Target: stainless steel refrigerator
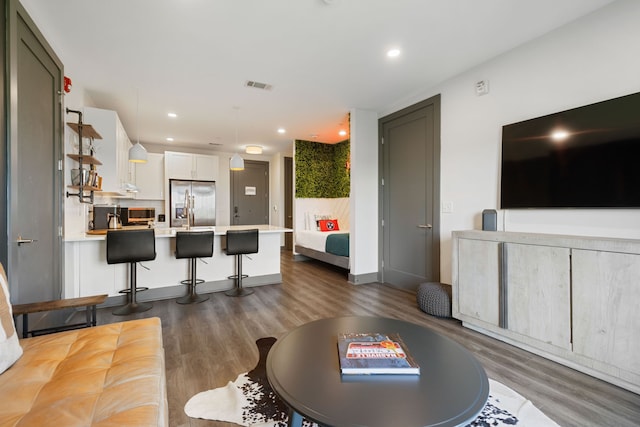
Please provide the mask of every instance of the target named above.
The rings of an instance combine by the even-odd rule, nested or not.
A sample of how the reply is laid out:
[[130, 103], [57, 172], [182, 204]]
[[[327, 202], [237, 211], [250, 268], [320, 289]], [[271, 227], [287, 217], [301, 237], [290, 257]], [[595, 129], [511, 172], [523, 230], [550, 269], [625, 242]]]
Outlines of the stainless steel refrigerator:
[[182, 180], [170, 179], [170, 227], [195, 226], [214, 226], [216, 214], [215, 205], [215, 181], [202, 181]]

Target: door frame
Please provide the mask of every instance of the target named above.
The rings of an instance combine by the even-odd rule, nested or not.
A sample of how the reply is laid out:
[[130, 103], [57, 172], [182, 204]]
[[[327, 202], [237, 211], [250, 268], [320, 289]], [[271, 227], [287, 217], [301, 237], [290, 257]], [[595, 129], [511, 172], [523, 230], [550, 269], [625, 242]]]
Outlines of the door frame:
[[18, 101], [18, 45], [20, 41], [18, 33], [18, 20], [23, 20], [26, 26], [59, 70], [59, 74], [55, 77], [58, 81], [58, 100], [54, 114], [54, 120], [55, 126], [54, 137], [56, 164], [51, 165], [52, 170], [57, 171], [53, 175], [55, 181], [52, 186], [55, 190], [54, 205], [52, 211], [57, 230], [52, 230], [58, 242], [51, 255], [54, 259], [54, 269], [53, 286], [60, 298], [64, 291], [64, 263], [63, 222], [64, 183], [62, 166], [64, 133], [63, 98], [63, 84], [64, 68], [61, 61], [18, 0], [8, 0], [6, 5], [7, 33], [6, 45], [8, 62], [8, 75], [4, 77], [8, 87], [6, 111], [6, 160], [7, 170], [3, 177], [6, 181], [6, 234], [7, 274], [9, 282], [10, 294], [18, 296], [18, 277], [11, 272], [18, 270], [18, 247], [15, 243], [17, 236], [13, 236], [12, 219], [19, 214], [15, 197], [17, 197], [17, 184], [14, 178], [18, 165], [17, 148], [19, 142], [17, 109]]
[[385, 158], [385, 148], [383, 144], [384, 128], [386, 124], [406, 115], [411, 114], [432, 105], [434, 109], [434, 144], [433, 151], [434, 163], [431, 175], [433, 182], [433, 211], [431, 260], [434, 267], [433, 276], [433, 281], [440, 281], [440, 262], [441, 198], [441, 95], [439, 94], [378, 119], [379, 156], [379, 186], [379, 210], [378, 214], [380, 219], [378, 226], [379, 246], [379, 259], [378, 263], [379, 281], [384, 283], [384, 214], [386, 203], [384, 196]]
[[[285, 156], [284, 160], [284, 226], [287, 228], [293, 229], [293, 202], [294, 204], [293, 190], [294, 186], [293, 181], [293, 157]], [[285, 243], [284, 248], [288, 251], [293, 251], [293, 233], [285, 233]]]
[[[266, 200], [264, 201], [265, 205], [266, 218], [267, 224], [271, 223], [270, 202], [271, 197], [270, 180], [270, 162], [259, 160], [248, 160], [244, 159], [245, 167], [251, 164], [260, 166], [265, 168], [265, 180]], [[242, 174], [243, 170], [238, 171], [230, 171], [230, 204], [229, 208], [230, 216], [230, 225], [234, 225], [234, 207], [236, 204], [235, 197], [237, 196], [235, 192], [236, 178], [238, 174]]]
[[[8, 175], [7, 160], [9, 136], [7, 131], [9, 115], [7, 110], [8, 108], [8, 99], [6, 89], [8, 86], [8, 74], [6, 74], [6, 56], [8, 44], [6, 37], [6, 31], [0, 31], [0, 75], [2, 84], [0, 86], [0, 113], [0, 135], [2, 135], [0, 142], [0, 200], [8, 201], [8, 194], [7, 189]], [[7, 205], [5, 208], [0, 210], [0, 242], [7, 242], [0, 245], [0, 261], [4, 266], [5, 270], [8, 270], [8, 217], [9, 210]], [[5, 24], [5, 28], [9, 28], [8, 0], [0, 0], [0, 11], [2, 14], [1, 20]]]

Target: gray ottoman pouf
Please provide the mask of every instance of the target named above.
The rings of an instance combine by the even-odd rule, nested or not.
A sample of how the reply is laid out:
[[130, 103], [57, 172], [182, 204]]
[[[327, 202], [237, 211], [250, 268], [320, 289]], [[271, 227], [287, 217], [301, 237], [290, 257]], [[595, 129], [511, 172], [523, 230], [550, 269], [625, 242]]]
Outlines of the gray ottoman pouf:
[[438, 317], [449, 318], [451, 317], [451, 286], [437, 282], [427, 282], [419, 285], [417, 293], [417, 302], [420, 309], [427, 313]]

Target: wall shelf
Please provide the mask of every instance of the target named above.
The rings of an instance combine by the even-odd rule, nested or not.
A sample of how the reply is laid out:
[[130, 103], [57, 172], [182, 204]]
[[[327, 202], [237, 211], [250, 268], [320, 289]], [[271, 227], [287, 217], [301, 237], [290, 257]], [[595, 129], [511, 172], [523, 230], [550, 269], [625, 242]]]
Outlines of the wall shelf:
[[68, 154], [67, 153], [67, 157], [79, 162], [82, 160], [83, 165], [84, 164], [95, 165], [102, 165], [102, 163], [94, 157], [90, 155]]
[[[90, 176], [97, 175], [94, 171], [96, 165], [103, 164], [93, 156], [93, 144], [90, 144], [90, 154], [84, 154], [83, 145], [83, 139], [88, 138], [92, 141], [95, 139], [102, 139], [101, 135], [89, 124], [84, 124], [82, 120], [82, 112], [77, 110], [72, 110], [67, 108], [65, 113], [74, 113], [78, 115], [78, 123], [72, 123], [68, 122], [67, 125], [78, 134], [78, 154], [67, 154], [68, 157], [78, 162], [78, 170], [82, 171], [85, 164], [90, 166]], [[84, 203], [93, 204], [94, 198], [94, 191], [100, 191], [99, 187], [87, 185], [83, 182], [83, 173], [80, 173], [80, 185], [71, 185], [67, 187], [79, 190], [75, 193], [66, 192], [66, 198], [73, 196], [78, 197], [80, 203]]]

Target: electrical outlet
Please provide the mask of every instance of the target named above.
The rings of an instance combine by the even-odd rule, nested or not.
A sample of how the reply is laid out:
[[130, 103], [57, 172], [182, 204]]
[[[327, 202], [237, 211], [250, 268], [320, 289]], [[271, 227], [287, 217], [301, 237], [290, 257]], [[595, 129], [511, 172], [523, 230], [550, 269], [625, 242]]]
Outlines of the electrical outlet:
[[447, 201], [442, 203], [442, 212], [445, 213], [453, 213], [453, 202], [451, 201]]

